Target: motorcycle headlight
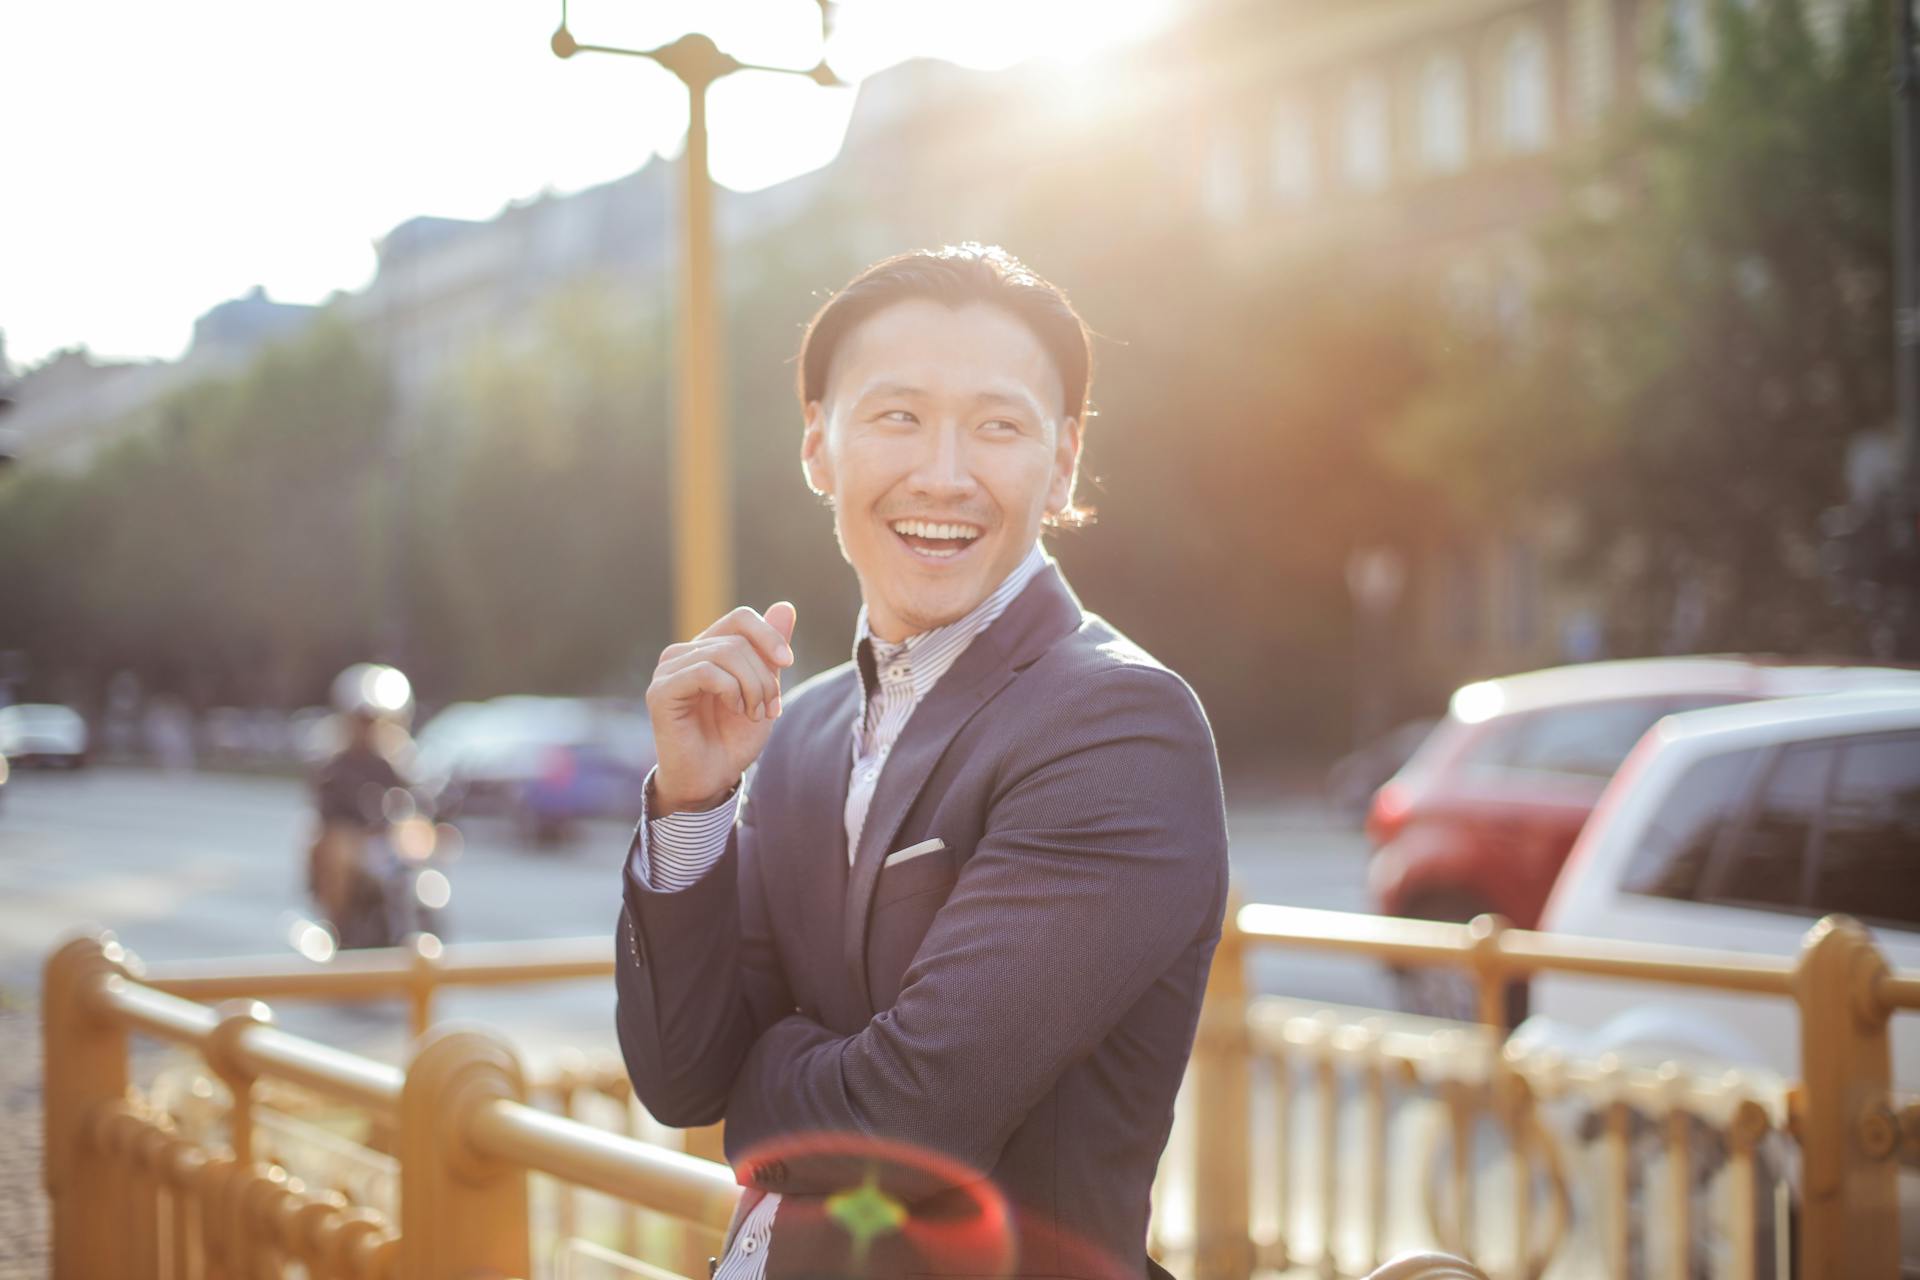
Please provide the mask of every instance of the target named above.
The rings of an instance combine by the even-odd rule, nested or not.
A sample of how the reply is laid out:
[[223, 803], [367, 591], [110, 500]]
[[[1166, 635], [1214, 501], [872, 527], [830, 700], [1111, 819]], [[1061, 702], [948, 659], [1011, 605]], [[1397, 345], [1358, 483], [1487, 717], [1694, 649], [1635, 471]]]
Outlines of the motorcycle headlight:
[[395, 823], [390, 827], [390, 839], [395, 852], [403, 859], [414, 862], [424, 861], [432, 855], [437, 843], [437, 834], [432, 823], [421, 817], [414, 816]]

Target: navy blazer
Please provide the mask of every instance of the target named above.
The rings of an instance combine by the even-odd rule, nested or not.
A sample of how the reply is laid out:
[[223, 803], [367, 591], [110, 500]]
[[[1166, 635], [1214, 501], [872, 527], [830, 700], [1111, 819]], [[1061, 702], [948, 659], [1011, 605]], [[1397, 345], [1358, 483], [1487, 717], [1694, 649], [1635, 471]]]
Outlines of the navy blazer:
[[[792, 691], [749, 780], [725, 857], [693, 887], [663, 894], [626, 874], [616, 976], [619, 1040], [639, 1100], [663, 1123], [685, 1127], [725, 1120], [725, 1149], [752, 1202], [769, 1189], [783, 1193], [767, 1260], [767, 1277], [916, 1275], [1143, 1276], [1150, 1188], [1191, 1046], [1228, 892], [1227, 838], [1218, 758], [1203, 710], [1187, 684], [1099, 618], [1086, 612], [1050, 565], [968, 647], [911, 715], [883, 770], [850, 868], [843, 819], [861, 677], [846, 663]], [[946, 847], [883, 868], [887, 854], [936, 838]]]

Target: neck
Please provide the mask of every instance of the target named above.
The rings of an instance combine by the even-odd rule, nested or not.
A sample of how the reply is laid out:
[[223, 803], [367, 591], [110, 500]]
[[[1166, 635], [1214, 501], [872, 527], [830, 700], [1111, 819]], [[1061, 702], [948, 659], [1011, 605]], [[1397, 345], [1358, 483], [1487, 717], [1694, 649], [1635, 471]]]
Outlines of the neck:
[[867, 630], [875, 639], [892, 644], [897, 644], [912, 636], [923, 632], [909, 630], [905, 625], [895, 620], [882, 621], [877, 619], [870, 605], [867, 611]]

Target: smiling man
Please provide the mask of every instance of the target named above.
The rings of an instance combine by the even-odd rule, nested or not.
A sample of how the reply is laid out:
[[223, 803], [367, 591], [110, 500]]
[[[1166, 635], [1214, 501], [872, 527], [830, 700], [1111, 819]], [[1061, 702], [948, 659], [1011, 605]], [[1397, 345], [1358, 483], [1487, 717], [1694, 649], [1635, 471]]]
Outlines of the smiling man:
[[815, 315], [800, 349], [801, 458], [808, 484], [832, 506], [839, 545], [863, 592], [851, 661], [782, 696], [796, 616], [792, 604], [737, 609], [663, 654], [647, 694], [659, 756], [625, 872], [617, 971], [619, 1040], [639, 1098], [659, 1120], [684, 1127], [725, 1119], [727, 1155], [746, 1190], [716, 1269], [724, 1280], [826, 1276], [1141, 1276], [1158, 1271], [1144, 1253], [1151, 1182], [1168, 1134], [1227, 897], [1226, 833], [1217, 758], [1203, 710], [1182, 680], [1080, 604], [1039, 542], [1044, 527], [1085, 520], [1072, 501], [1092, 378], [1089, 333], [1063, 294], [999, 249], [969, 245], [890, 258], [861, 273]]

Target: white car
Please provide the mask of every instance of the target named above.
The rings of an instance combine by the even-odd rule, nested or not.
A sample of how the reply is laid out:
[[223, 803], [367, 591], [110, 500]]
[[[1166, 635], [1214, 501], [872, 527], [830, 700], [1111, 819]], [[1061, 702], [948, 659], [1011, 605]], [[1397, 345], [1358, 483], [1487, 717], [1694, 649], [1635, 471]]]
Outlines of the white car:
[[[1541, 928], [1556, 933], [1794, 956], [1811, 925], [1824, 915], [1844, 912], [1868, 926], [1893, 967], [1920, 970], [1920, 692], [1842, 694], [1737, 705], [1670, 716], [1650, 730], [1601, 800], [1549, 897]], [[1577, 1038], [1596, 1049], [1647, 1049], [1764, 1066], [1791, 1079], [1799, 1074], [1798, 1014], [1787, 1000], [1542, 974], [1532, 987], [1535, 1017], [1584, 1030]], [[1896, 1077], [1902, 1089], [1920, 1088], [1920, 1018], [1902, 1014], [1892, 1024]]]
[[[1867, 925], [1892, 968], [1920, 971], [1920, 692], [1863, 692], [1745, 704], [1669, 716], [1649, 730], [1603, 796], [1551, 893], [1540, 928], [1557, 933], [1793, 957], [1818, 918], [1841, 912]], [[1516, 1048], [1551, 1049], [1589, 1062], [1610, 1051], [1630, 1062], [1672, 1057], [1689, 1063], [1745, 1066], [1789, 1081], [1801, 1077], [1798, 1010], [1787, 999], [1542, 973], [1532, 982], [1533, 1017], [1515, 1033]], [[1896, 1014], [1889, 1025], [1895, 1089], [1920, 1090], [1920, 1014]], [[1903, 1274], [1920, 1274], [1920, 1174], [1901, 1174]]]
[[84, 719], [70, 708], [56, 704], [29, 704], [0, 707], [0, 754], [16, 764], [55, 764], [77, 769], [86, 763], [88, 754], [88, 731]]

